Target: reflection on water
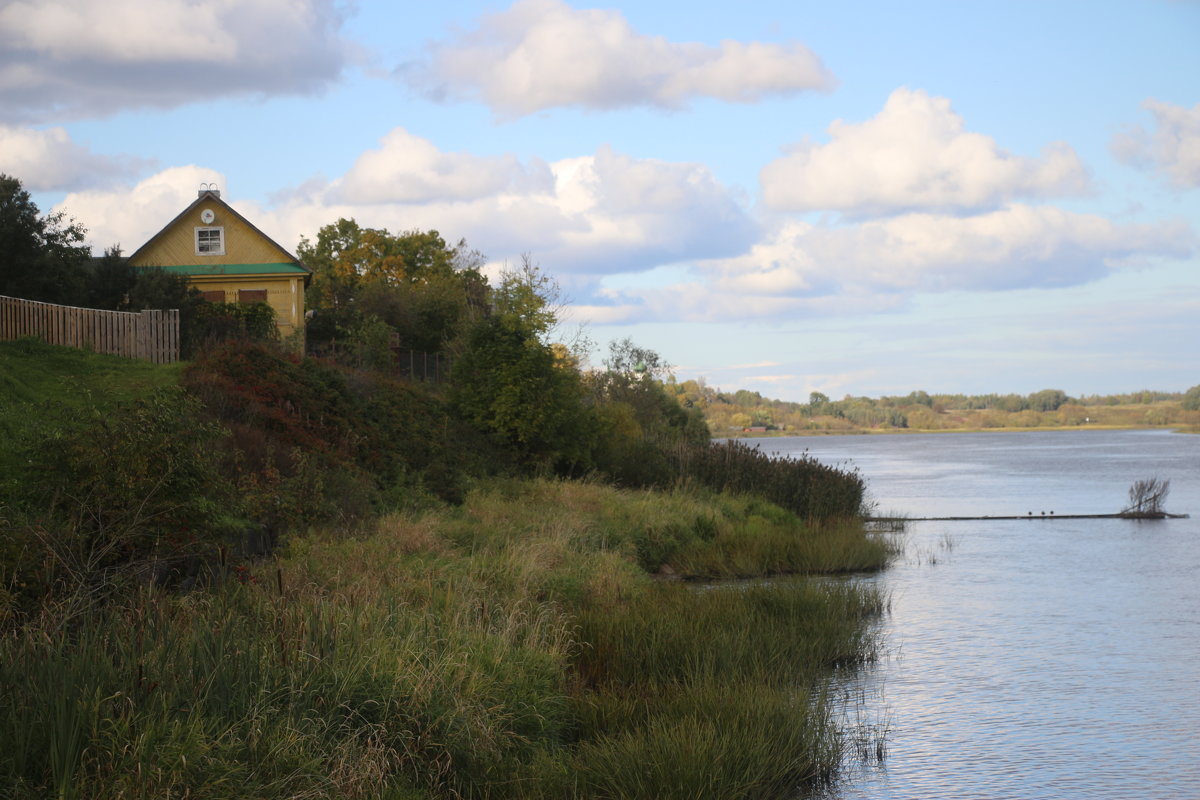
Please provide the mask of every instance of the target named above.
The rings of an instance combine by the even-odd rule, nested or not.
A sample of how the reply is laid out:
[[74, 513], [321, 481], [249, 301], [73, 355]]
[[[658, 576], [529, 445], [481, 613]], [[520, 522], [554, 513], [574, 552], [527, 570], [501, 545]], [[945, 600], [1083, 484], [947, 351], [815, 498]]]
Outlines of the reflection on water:
[[[831, 798], [1200, 798], [1200, 436], [1143, 431], [1103, 432], [1070, 432], [829, 437], [763, 440], [763, 449], [795, 455], [804, 451], [826, 463], [855, 465], [865, 474], [879, 511], [921, 516], [1036, 514], [1035, 520], [910, 523], [905, 556], [884, 574], [863, 579], [882, 582], [892, 593], [892, 611], [882, 624], [891, 656], [876, 668], [845, 683], [851, 718], [863, 722], [868, 744], [872, 730], [886, 732], [886, 757], [858, 759]], [[1040, 519], [1040, 513], [1112, 513], [1124, 507], [1131, 482], [1156, 475], [1172, 480], [1166, 507], [1191, 519], [1157, 521]]]

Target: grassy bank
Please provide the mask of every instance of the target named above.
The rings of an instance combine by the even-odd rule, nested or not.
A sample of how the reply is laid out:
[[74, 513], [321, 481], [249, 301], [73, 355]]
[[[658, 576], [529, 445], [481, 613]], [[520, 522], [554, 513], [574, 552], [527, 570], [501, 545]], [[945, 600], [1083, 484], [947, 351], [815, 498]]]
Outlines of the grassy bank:
[[0, 472], [13, 467], [12, 460], [15, 456], [13, 445], [41, 416], [48, 403], [60, 404], [71, 413], [95, 410], [104, 413], [153, 391], [176, 385], [182, 372], [183, 364], [162, 365], [48, 345], [32, 339], [25, 339], [14, 342], [0, 342]]
[[621, 491], [597, 485], [509, 479], [473, 490], [463, 507], [378, 519], [353, 536], [314, 533], [296, 539], [274, 561], [226, 565], [213, 573], [209, 588], [181, 594], [145, 587], [102, 609], [59, 613], [53, 608], [0, 642], [0, 780], [14, 797], [652, 797], [784, 797], [799, 785], [830, 776], [847, 742], [819, 688], [832, 667], [871, 659], [876, 646], [867, 623], [884, 601], [871, 591], [789, 579], [767, 586], [708, 589], [650, 574], [706, 575], [879, 567], [889, 550], [852, 523], [812, 529], [776, 507], [745, 498]]
[[[435, 388], [242, 345], [211, 352], [189, 366], [165, 368], [21, 342], [0, 345], [0, 600], [0, 798], [413, 798], [786, 797], [831, 775], [849, 741], [822, 689], [833, 669], [875, 658], [871, 621], [885, 603], [875, 592], [803, 577], [882, 568], [891, 554], [887, 543], [863, 533], [860, 478], [805, 461], [777, 462], [740, 445], [665, 447], [631, 436], [613, 465], [653, 455], [652, 470], [621, 469], [582, 482], [532, 477], [518, 454], [467, 423]], [[772, 575], [769, 585], [735, 580]]]

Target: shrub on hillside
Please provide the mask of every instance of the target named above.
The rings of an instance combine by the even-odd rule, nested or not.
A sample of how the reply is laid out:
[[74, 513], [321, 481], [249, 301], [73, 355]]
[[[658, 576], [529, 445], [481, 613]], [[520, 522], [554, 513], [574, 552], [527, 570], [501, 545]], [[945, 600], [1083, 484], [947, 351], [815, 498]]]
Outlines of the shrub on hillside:
[[[402, 505], [424, 491], [446, 501], [461, 502], [466, 476], [489, 471], [489, 464], [503, 465], [507, 461], [469, 427], [453, 417], [446, 403], [423, 389], [376, 373], [349, 369], [315, 359], [302, 359], [247, 342], [234, 342], [204, 354], [185, 372], [184, 383], [233, 434], [229, 445], [236, 453], [236, 470], [248, 476], [255, 487], [282, 485], [295, 479], [300, 468], [325, 471], [323, 493], [327, 500], [310, 509], [310, 520], [334, 515], [354, 517], [367, 512], [373, 504]], [[313, 501], [321, 494], [307, 489]]]
[[577, 369], [560, 364], [553, 348], [543, 343], [522, 322], [496, 316], [476, 326], [469, 335], [464, 353], [454, 363], [450, 399], [457, 413], [470, 424], [488, 433], [496, 444], [512, 453], [530, 469], [549, 470], [561, 475], [578, 475], [590, 470], [599, 427], [596, 415], [584, 403], [584, 389]]
[[190, 341], [194, 348], [208, 348], [232, 340], [250, 340], [264, 342], [277, 341], [279, 336], [274, 309], [267, 302], [244, 303], [220, 303], [202, 302], [196, 308], [191, 323]]
[[171, 583], [195, 571], [198, 555], [215, 554], [218, 544], [233, 543], [246, 526], [232, 485], [219, 467], [215, 446], [223, 431], [200, 418], [198, 404], [177, 391], [160, 391], [141, 401], [119, 405], [113, 413], [61, 411], [27, 437], [20, 454], [28, 470], [8, 486], [12, 504], [4, 522], [8, 546], [3, 567], [32, 601], [45, 594], [98, 593], [127, 576]]
[[188, 391], [202, 400], [207, 408], [223, 423], [259, 429], [269, 436], [272, 444], [281, 452], [289, 452], [295, 447], [314, 452], [330, 453], [347, 452], [352, 443], [351, 422], [353, 401], [342, 374], [313, 361], [280, 354], [248, 341], [232, 341], [201, 354], [185, 372], [183, 382]]

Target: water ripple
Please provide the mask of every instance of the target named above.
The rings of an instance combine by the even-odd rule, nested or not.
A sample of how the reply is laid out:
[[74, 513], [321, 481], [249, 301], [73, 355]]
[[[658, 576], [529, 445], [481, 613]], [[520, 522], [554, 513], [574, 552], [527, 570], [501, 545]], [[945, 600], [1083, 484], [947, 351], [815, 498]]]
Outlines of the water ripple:
[[1083, 513], [1116, 511], [1131, 480], [1159, 474], [1172, 480], [1171, 508], [1192, 512], [1194, 518], [1143, 524], [1124, 520], [1073, 520], [911, 524], [906, 557], [876, 579], [892, 592], [892, 612], [881, 622], [893, 657], [849, 682], [858, 695], [850, 724], [886, 736], [886, 758], [855, 761], [828, 797], [840, 800], [943, 798], [1062, 800], [1069, 798], [1200, 798], [1200, 438], [1141, 432], [921, 436], [805, 440], [817, 459], [827, 450], [836, 464], [851, 456], [869, 478], [881, 506], [929, 516], [969, 513], [982, 504], [1003, 514], [1005, 503]]

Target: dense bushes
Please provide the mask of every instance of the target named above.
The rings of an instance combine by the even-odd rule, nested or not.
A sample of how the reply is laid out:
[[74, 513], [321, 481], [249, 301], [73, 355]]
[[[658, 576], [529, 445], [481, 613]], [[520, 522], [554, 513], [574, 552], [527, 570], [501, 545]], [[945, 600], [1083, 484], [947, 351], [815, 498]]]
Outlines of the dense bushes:
[[221, 549], [237, 556], [270, 553], [286, 533], [329, 522], [346, 526], [382, 510], [414, 507], [435, 502], [462, 503], [468, 478], [512, 466], [507, 455], [453, 416], [446, 403], [416, 388], [376, 374], [351, 371], [309, 359], [296, 359], [243, 340], [208, 351], [185, 371], [181, 389], [163, 390], [142, 399], [96, 404], [83, 398], [47, 415], [44, 409], [31, 421], [0, 420], [21, 444], [7, 443], [0, 464], [0, 581], [0, 615], [28, 612], [44, 601], [107, 592], [132, 579], [168, 584], [200, 578]]
[[827, 466], [807, 457], [797, 459], [771, 456], [756, 448], [736, 441], [667, 444], [643, 439], [629, 441], [607, 441], [605, 446], [622, 448], [616, 455], [606, 450], [607, 476], [620, 486], [663, 489], [682, 484], [761, 497], [806, 519], [849, 517], [863, 513], [865, 485], [860, 475]]
[[865, 485], [856, 470], [848, 472], [824, 465], [806, 456], [795, 459], [769, 455], [761, 450], [734, 440], [702, 446], [681, 448], [674, 452], [674, 466], [681, 479], [693, 481], [715, 490], [748, 494], [761, 497], [804, 518], [818, 519], [854, 516], [863, 512]]
[[455, 363], [450, 397], [458, 412], [465, 421], [490, 434], [499, 443], [531, 467], [551, 470], [560, 474], [581, 474], [591, 466], [596, 434], [595, 418], [583, 404], [584, 395], [578, 371], [557, 365], [553, 351], [509, 319], [494, 317], [474, 327], [465, 350]]
[[[764, 497], [804, 518], [847, 516], [858, 512], [863, 492], [860, 478], [806, 460], [784, 461], [737, 443], [710, 444], [689, 428], [692, 421], [655, 383], [639, 382], [618, 402], [586, 395], [574, 372], [550, 362], [551, 351], [498, 337], [481, 337], [478, 363], [529, 391], [506, 398], [502, 381], [493, 384], [472, 373], [468, 384], [494, 414], [510, 407], [515, 417], [463, 417], [472, 407], [460, 383], [451, 404], [421, 385], [284, 354], [241, 340], [205, 352], [183, 374], [186, 396], [175, 391], [99, 410], [65, 412], [36, 430], [25, 431], [27, 476], [10, 490], [10, 537], [3, 560], [16, 572], [30, 575], [25, 593], [46, 592], [68, 572], [86, 583], [117, 571], [144, 570], [152, 561], [159, 581], [172, 569], [176, 580], [196, 571], [195, 555], [224, 543], [234, 552], [268, 553], [287, 532], [330, 521], [350, 524], [380, 510], [417, 506], [431, 499], [460, 503], [472, 479], [483, 475], [539, 469], [575, 475], [589, 468], [606, 480], [634, 488], [666, 488], [688, 484]], [[666, 527], [638, 543], [640, 560], [650, 569], [678, 548], [677, 537]], [[31, 572], [51, 545], [56, 571]], [[40, 532], [54, 527], [68, 533], [40, 538]]]
[[50, 596], [90, 604], [132, 578], [171, 583], [196, 576], [199, 556], [212, 556], [221, 545], [236, 544], [247, 524], [230, 478], [221, 470], [216, 450], [222, 431], [200, 417], [199, 404], [176, 390], [164, 390], [140, 401], [119, 404], [105, 413], [61, 408], [40, 424], [25, 431], [19, 453], [25, 469], [20, 477], [10, 476], [3, 486], [10, 503], [1, 525], [6, 550], [0, 556], [0, 566], [12, 579], [11, 611], [27, 612]]
[[[185, 374], [184, 383], [232, 433], [232, 444], [251, 471], [263, 471], [268, 465], [284, 475], [291, 475], [299, 452], [317, 468], [342, 472], [344, 480], [354, 476], [366, 484], [376, 506], [412, 503], [425, 491], [445, 501], [461, 502], [467, 477], [512, 467], [511, 457], [488, 442], [469, 425], [464, 425], [445, 401], [422, 385], [403, 382], [378, 372], [353, 370], [318, 360], [282, 355], [252, 343], [234, 342], [203, 355]], [[342, 509], [353, 517], [354, 508]]]
[[[477, 429], [434, 389], [236, 341], [206, 353], [186, 370], [183, 390], [102, 405], [88, 398], [45, 424], [24, 426], [26, 446], [6, 476], [0, 519], [0, 781], [14, 797], [154, 796], [568, 798], [607, 796], [786, 796], [804, 781], [827, 778], [844, 748], [827, 697], [815, 689], [830, 666], [870, 659], [874, 646], [863, 621], [881, 605], [877, 595], [797, 580], [768, 590], [702, 591], [650, 579], [652, 573], [715, 577], [880, 568], [890, 547], [853, 524], [810, 524], [766, 500], [689, 488], [664, 493], [617, 490], [595, 482], [484, 480], [488, 471], [517, 476], [535, 467], [527, 441]], [[639, 413], [637, 403], [598, 401], [576, 385], [561, 401], [596, 426], [580, 442], [595, 454], [620, 431], [622, 473], [631, 484], [639, 460], [646, 486], [728, 485], [739, 491], [793, 492], [793, 507], [834, 508], [814, 501], [838, 482], [805, 466], [793, 476], [746, 448], [687, 441], [687, 415]], [[731, 480], [739, 456], [757, 470], [744, 485]], [[537, 368], [570, 382], [577, 373], [535, 359]], [[252, 555], [274, 547], [272, 561]]]
[[[329, 522], [349, 525], [381, 510], [417, 507], [432, 501], [461, 503], [472, 480], [490, 474], [590, 474], [625, 487], [666, 489], [686, 484], [763, 497], [805, 519], [851, 516], [863, 501], [861, 479], [810, 461], [774, 459], [738, 443], [710, 444], [695, 415], [679, 407], [655, 381], [608, 376], [583, 384], [577, 370], [556, 361], [553, 349], [533, 342], [496, 318], [479, 327], [461, 361], [447, 400], [424, 384], [404, 383], [379, 372], [355, 370], [239, 340], [206, 351], [183, 372], [183, 389], [97, 409], [85, 403], [25, 432], [26, 452], [15, 459], [29, 468], [9, 486], [3, 566], [10, 575], [23, 575], [16, 606], [27, 607], [34, 599], [103, 583], [114, 576], [147, 575], [154, 581], [192, 580], [203, 571], [198, 556], [214, 557], [219, 544], [236, 553], [268, 553], [290, 532]], [[648, 533], [637, 541], [635, 556], [649, 570], [678, 552], [695, 531], [689, 522]]]

